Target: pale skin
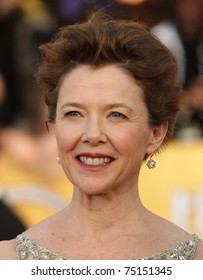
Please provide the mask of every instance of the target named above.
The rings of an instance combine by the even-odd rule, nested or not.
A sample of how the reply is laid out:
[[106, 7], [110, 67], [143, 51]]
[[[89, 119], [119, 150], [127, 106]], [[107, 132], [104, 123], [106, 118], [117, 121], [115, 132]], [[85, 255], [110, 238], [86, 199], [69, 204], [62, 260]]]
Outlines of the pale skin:
[[[155, 152], [162, 143], [168, 128], [168, 123], [153, 127], [148, 124], [148, 112], [143, 99], [143, 91], [133, 78], [114, 64], [96, 69], [86, 66], [80, 66], [64, 77], [60, 87], [57, 108], [56, 121], [53, 127], [56, 137], [60, 162], [64, 171], [73, 184], [74, 190], [72, 201], [65, 209], [28, 230], [23, 234], [38, 243], [70, 259], [138, 259], [152, 254], [169, 247], [180, 241], [188, 240], [192, 236], [173, 224], [149, 212], [143, 205], [139, 197], [138, 186], [139, 173], [145, 155]], [[1, 242], [0, 249], [0, 259], [15, 259], [15, 240]], [[196, 253], [195, 259], [203, 259], [203, 245], [201, 240]]]

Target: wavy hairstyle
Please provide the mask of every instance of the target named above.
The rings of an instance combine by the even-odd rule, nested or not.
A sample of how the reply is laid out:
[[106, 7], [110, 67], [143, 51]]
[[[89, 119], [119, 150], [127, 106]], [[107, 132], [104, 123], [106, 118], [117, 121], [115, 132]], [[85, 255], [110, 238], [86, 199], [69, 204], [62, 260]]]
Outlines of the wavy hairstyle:
[[108, 64], [116, 65], [129, 73], [135, 80], [143, 90], [145, 103], [148, 109], [150, 125], [159, 125], [167, 121], [168, 123], [168, 130], [162, 145], [165, 145], [172, 138], [179, 108], [180, 100], [182, 92], [178, 76], [178, 72], [176, 60], [174, 56], [150, 31], [146, 26], [135, 21], [117, 20], [113, 19], [106, 15], [99, 12], [94, 12], [87, 21], [67, 26], [62, 26], [50, 42], [40, 46], [40, 50], [42, 57], [36, 75], [37, 82], [45, 94], [45, 101], [48, 107], [49, 121], [54, 123], [56, 116], [56, 109], [60, 84], [63, 77], [80, 65], [89, 65], [93, 67], [101, 67]]

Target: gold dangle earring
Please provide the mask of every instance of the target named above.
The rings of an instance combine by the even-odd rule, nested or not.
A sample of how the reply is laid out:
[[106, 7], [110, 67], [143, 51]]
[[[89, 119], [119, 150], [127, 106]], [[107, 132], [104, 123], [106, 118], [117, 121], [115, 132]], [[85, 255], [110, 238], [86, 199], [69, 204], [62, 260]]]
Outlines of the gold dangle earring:
[[153, 152], [150, 156], [150, 158], [147, 162], [147, 165], [149, 169], [154, 169], [156, 166], [156, 161], [152, 159], [153, 155]]

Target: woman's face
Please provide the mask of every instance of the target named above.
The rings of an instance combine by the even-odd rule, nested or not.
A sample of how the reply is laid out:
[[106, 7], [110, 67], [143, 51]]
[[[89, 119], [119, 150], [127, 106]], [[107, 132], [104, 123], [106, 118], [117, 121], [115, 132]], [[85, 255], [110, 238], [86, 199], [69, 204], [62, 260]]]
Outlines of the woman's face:
[[65, 76], [60, 86], [56, 119], [55, 130], [60, 161], [65, 172], [70, 181], [83, 192], [90, 194], [98, 194], [105, 193], [113, 189], [125, 188], [134, 186], [138, 178], [138, 174], [145, 154], [152, 152], [155, 133], [153, 128], [148, 125], [148, 112], [145, 104], [143, 100], [143, 94], [142, 90], [131, 76], [115, 66], [111, 65], [96, 69], [87, 66], [80, 66]]

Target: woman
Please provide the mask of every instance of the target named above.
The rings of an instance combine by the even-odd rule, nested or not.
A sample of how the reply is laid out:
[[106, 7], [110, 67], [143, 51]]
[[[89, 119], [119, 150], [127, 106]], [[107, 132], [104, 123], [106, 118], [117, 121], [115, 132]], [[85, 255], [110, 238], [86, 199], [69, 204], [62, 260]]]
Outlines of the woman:
[[150, 168], [156, 166], [151, 156], [161, 150], [172, 137], [181, 95], [175, 58], [144, 26], [134, 22], [116, 21], [96, 12], [87, 22], [62, 28], [53, 41], [41, 47], [42, 59], [37, 75], [37, 80], [45, 93], [45, 99], [48, 106], [50, 128], [54, 129], [58, 148], [58, 160], [74, 187], [72, 202], [62, 211], [32, 227], [14, 240], [1, 243], [0, 252], [1, 259], [149, 259], [203, 259], [203, 242], [195, 235], [191, 235], [175, 225], [150, 212], [143, 206], [139, 196], [138, 187], [139, 171], [144, 160]]

